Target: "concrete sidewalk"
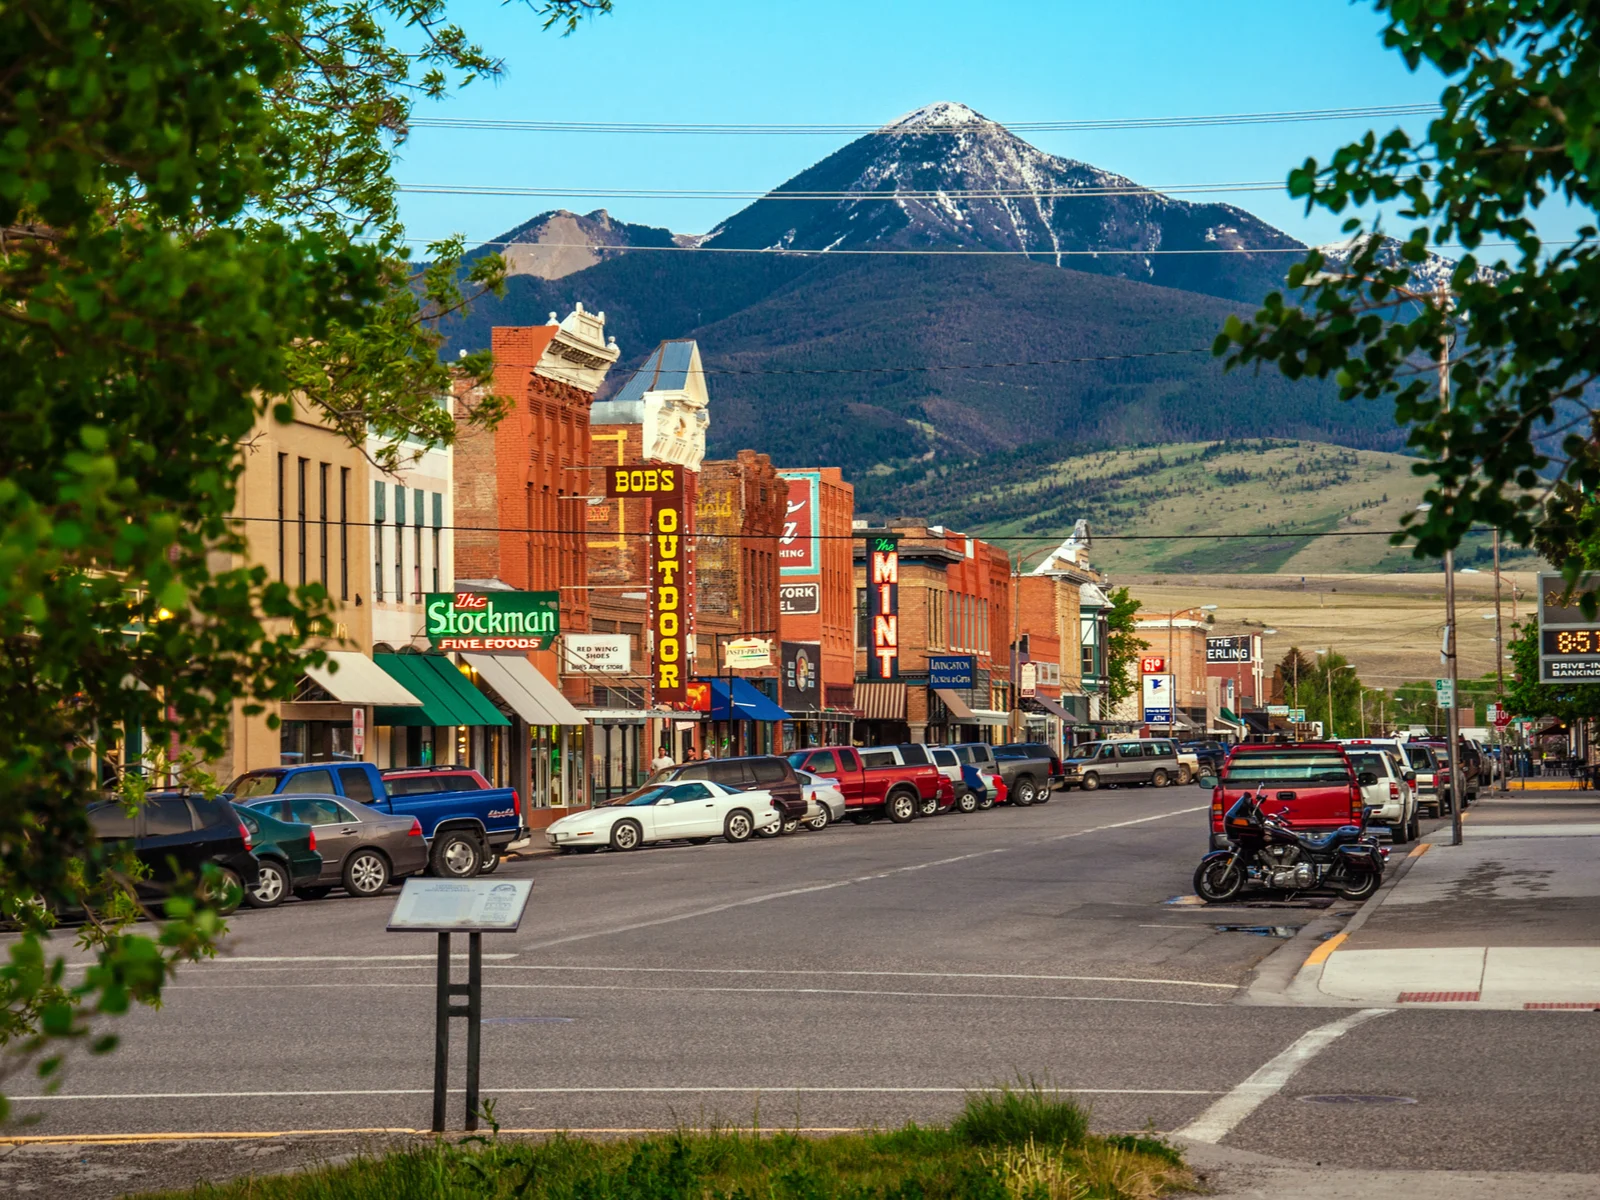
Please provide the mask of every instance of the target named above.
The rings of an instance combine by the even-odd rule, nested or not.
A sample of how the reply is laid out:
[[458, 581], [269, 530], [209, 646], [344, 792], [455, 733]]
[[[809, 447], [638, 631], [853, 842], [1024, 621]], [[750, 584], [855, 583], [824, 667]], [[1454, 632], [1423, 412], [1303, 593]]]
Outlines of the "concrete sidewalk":
[[1467, 813], [1462, 847], [1450, 846], [1447, 826], [1390, 868], [1400, 877], [1365, 907], [1343, 932], [1318, 947], [1301, 967], [1282, 998], [1292, 1004], [1441, 1006], [1473, 1009], [1600, 1011], [1600, 794], [1590, 791], [1544, 792], [1483, 799]]

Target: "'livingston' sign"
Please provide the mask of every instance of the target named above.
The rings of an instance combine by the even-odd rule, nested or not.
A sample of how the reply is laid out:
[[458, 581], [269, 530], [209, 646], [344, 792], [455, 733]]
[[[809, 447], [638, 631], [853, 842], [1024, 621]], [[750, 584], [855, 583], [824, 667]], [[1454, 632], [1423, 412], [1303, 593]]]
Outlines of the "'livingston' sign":
[[529, 651], [548, 649], [559, 632], [559, 594], [554, 591], [497, 591], [481, 592], [427, 593], [425, 608], [425, 630], [431, 645], [437, 650], [497, 654], [523, 654]]

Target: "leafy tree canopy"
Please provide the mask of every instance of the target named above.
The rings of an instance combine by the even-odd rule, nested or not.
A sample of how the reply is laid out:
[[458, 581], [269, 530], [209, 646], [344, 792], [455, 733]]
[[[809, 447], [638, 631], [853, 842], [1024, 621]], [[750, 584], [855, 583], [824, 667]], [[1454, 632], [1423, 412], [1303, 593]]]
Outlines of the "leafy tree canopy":
[[1136, 634], [1135, 618], [1142, 605], [1125, 586], [1107, 594], [1112, 606], [1107, 611], [1108, 646], [1106, 684], [1106, 705], [1111, 708], [1134, 694], [1139, 685], [1133, 663], [1150, 644]]

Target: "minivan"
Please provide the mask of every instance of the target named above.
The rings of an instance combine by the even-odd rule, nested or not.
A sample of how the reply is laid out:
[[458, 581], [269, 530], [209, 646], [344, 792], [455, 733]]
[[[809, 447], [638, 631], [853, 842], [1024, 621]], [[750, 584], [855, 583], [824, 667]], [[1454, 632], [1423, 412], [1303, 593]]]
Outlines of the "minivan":
[[1138, 785], [1149, 784], [1155, 787], [1164, 787], [1178, 780], [1180, 775], [1175, 745], [1167, 739], [1130, 739], [1117, 741], [1091, 742], [1075, 749], [1063, 765], [1066, 785], [1092, 791], [1104, 786]]

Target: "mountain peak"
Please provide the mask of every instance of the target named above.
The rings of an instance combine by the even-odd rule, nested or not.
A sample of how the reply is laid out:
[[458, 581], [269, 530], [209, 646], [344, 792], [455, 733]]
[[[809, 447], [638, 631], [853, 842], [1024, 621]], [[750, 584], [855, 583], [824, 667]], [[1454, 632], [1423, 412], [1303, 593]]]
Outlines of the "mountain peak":
[[967, 106], [958, 102], [938, 101], [907, 113], [881, 127], [880, 132], [904, 132], [926, 128], [931, 132], [949, 132], [951, 127], [968, 126], [998, 126], [994, 122]]

